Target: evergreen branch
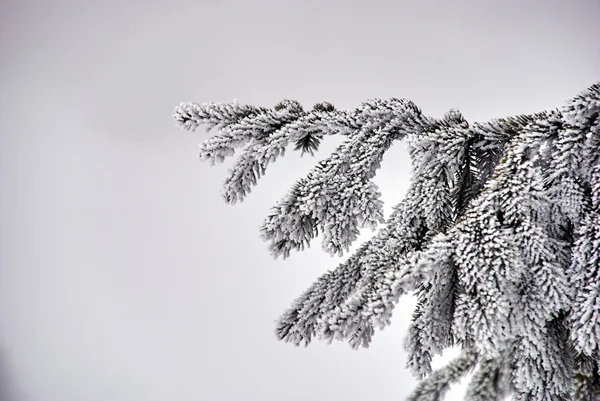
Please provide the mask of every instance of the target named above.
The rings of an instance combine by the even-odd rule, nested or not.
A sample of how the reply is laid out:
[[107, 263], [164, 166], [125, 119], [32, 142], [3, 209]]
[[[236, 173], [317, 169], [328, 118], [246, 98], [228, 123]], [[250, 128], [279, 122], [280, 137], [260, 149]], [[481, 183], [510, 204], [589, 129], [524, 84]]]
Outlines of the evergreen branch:
[[452, 263], [448, 263], [434, 273], [430, 279], [425, 282], [418, 296], [419, 300], [409, 331], [405, 347], [408, 353], [407, 367], [420, 379], [431, 373], [431, 361], [433, 356], [442, 353], [444, 349], [454, 345], [452, 330], [451, 331], [455, 304], [455, 297], [457, 292], [458, 278], [456, 270]]
[[[376, 324], [380, 329], [388, 325], [392, 311], [400, 296], [416, 289], [442, 266], [452, 258], [453, 246], [446, 235], [441, 233], [433, 238], [432, 244], [423, 250], [405, 255], [396, 268], [386, 270], [382, 278], [376, 276], [366, 287], [361, 287], [339, 308], [337, 308], [322, 318], [322, 333], [325, 338], [330, 337], [347, 340], [353, 348], [367, 347], [374, 332], [373, 328]], [[376, 282], [378, 292], [374, 293], [372, 282]]]
[[459, 382], [465, 376], [470, 373], [477, 363], [478, 358], [476, 353], [472, 350], [467, 349], [462, 351], [460, 355], [442, 368], [435, 371], [428, 377], [420, 382], [407, 400], [410, 401], [440, 401], [442, 400], [452, 384]]
[[376, 258], [385, 259], [389, 264], [391, 257], [385, 253], [390, 248], [388, 244], [395, 239], [394, 222], [391, 218], [386, 227], [379, 231], [376, 236], [361, 246], [350, 258], [335, 269], [324, 274], [306, 292], [302, 294], [284, 314], [277, 320], [276, 333], [278, 338], [299, 345], [303, 342], [308, 345], [314, 336], [319, 334], [318, 327], [323, 317], [333, 310], [342, 305], [355, 290], [359, 284], [368, 274], [369, 265], [363, 261]]
[[478, 368], [475, 372], [469, 383], [466, 394], [465, 399], [469, 401], [501, 401], [512, 391], [511, 376], [511, 368], [510, 363], [513, 356], [508, 348], [499, 358], [480, 360]]
[[248, 105], [241, 105], [235, 103], [205, 103], [201, 105], [194, 103], [182, 103], [173, 110], [173, 117], [177, 123], [185, 129], [194, 131], [200, 125], [206, 125], [208, 130], [217, 126], [224, 127], [230, 125], [250, 116], [266, 113], [268, 109], [255, 107]]
[[[303, 143], [311, 154], [317, 148], [321, 137], [341, 132], [347, 134], [351, 133], [356, 129], [354, 120], [347, 113], [336, 111], [326, 103], [316, 104], [311, 113], [302, 113], [299, 105], [293, 102], [287, 101], [278, 104], [275, 108], [281, 123], [264, 128], [259, 137], [250, 139], [250, 144], [238, 159], [230, 170], [224, 184], [223, 193], [224, 199], [230, 203], [241, 201], [250, 193], [251, 189], [265, 173], [267, 166], [285, 154], [286, 147], [292, 142]], [[238, 131], [226, 132], [221, 137], [226, 136], [241, 137], [243, 133], [251, 133], [249, 126], [252, 121], [248, 121]], [[220, 137], [213, 137], [205, 142], [207, 148], [212, 140], [217, 141]], [[205, 152], [205, 158], [214, 158], [213, 153]], [[295, 189], [296, 193], [301, 190], [298, 185]]]
[[575, 294], [573, 302], [571, 319], [572, 331], [572, 338], [578, 351], [588, 356], [599, 355], [600, 351], [600, 213], [593, 211], [589, 211], [582, 217], [582, 222], [577, 234], [578, 238], [574, 244], [572, 265], [570, 269], [571, 283], [575, 290]]
[[[419, 226], [409, 224], [405, 226], [400, 225], [402, 221], [410, 223], [415, 221], [406, 218], [407, 205], [405, 200], [395, 207], [385, 226], [370, 240], [364, 244], [346, 261], [333, 270], [324, 274], [317, 282], [296, 300], [291, 307], [277, 320], [276, 334], [279, 339], [299, 345], [303, 342], [308, 345], [315, 334], [331, 342], [335, 334], [324, 329], [323, 318], [342, 306], [349, 296], [353, 294], [357, 289], [371, 281], [373, 272], [383, 268], [396, 261], [403, 255], [416, 248], [424, 234]], [[320, 305], [318, 309], [312, 306], [316, 304]]]
[[[413, 181], [406, 198], [405, 211], [415, 213], [411, 215], [407, 213], [397, 223], [398, 229], [403, 235], [416, 241], [410, 249], [397, 245], [397, 260], [402, 260], [407, 253], [425, 246], [427, 241], [444, 230], [450, 215], [450, 190], [458, 167], [440, 155], [458, 153], [459, 158], [465, 145], [464, 126], [458, 127], [447, 124], [439, 124], [435, 132], [423, 134], [409, 134], [410, 153], [414, 166], [423, 166], [426, 160], [430, 162], [428, 171], [413, 171]], [[417, 268], [414, 273], [402, 263], [381, 263], [371, 267], [363, 285], [359, 286], [352, 297], [339, 308], [328, 315], [323, 330], [325, 337], [330, 338], [348, 339], [352, 347], [368, 346], [373, 326], [383, 328], [388, 325], [394, 305], [401, 295], [417, 287], [424, 277]], [[448, 113], [446, 119], [456, 118], [457, 114]], [[464, 124], [463, 119], [457, 119], [459, 124]]]
[[284, 126], [296, 120], [305, 115], [300, 104], [294, 101], [282, 101], [272, 110], [267, 110], [263, 113], [247, 116], [236, 122], [227, 126], [221, 130], [220, 134], [212, 137], [201, 144], [199, 153], [202, 160], [209, 160], [212, 164], [223, 161], [225, 157], [233, 155], [236, 149], [249, 143], [258, 144], [264, 144], [269, 140], [269, 136]]
[[182, 105], [174, 111], [174, 119], [187, 130], [202, 124], [221, 127], [221, 133], [202, 144], [201, 156], [215, 163], [247, 144], [225, 184], [226, 201], [243, 200], [269, 164], [283, 154], [290, 143], [303, 154], [315, 152], [324, 135], [341, 134], [348, 138], [329, 158], [320, 163], [279, 202], [261, 228], [274, 256], [289, 256], [291, 250], [305, 248], [321, 231], [325, 251], [340, 255], [355, 240], [360, 229], [384, 221], [378, 191], [372, 180], [386, 151], [394, 140], [408, 138], [413, 178], [406, 198], [397, 206], [386, 227], [337, 268], [320, 277], [277, 322], [276, 334], [280, 340], [307, 344], [315, 337], [346, 340], [354, 347], [369, 345], [375, 329], [387, 326], [400, 295], [416, 290], [420, 298], [408, 336], [409, 365], [420, 378], [431, 372], [431, 357], [454, 343], [461, 344], [467, 353], [421, 382], [412, 400], [439, 400], [447, 388], [481, 360], [466, 397], [476, 400], [498, 399], [512, 390], [517, 400], [593, 400], [599, 397], [600, 323], [600, 129], [600, 82], [573, 98], [560, 110], [498, 119], [469, 125], [459, 112], [452, 110], [439, 120], [423, 116], [420, 110], [408, 100], [368, 100], [351, 112], [337, 111], [328, 103], [319, 104], [306, 114], [297, 102], [285, 101], [268, 110], [236, 105]]
[[[415, 115], [411, 104], [401, 100], [393, 99], [388, 102], [374, 101], [365, 103], [356, 115], [366, 122], [361, 129], [350, 136], [329, 158], [322, 161], [303, 179], [297, 182], [294, 188], [294, 192], [289, 194], [276, 205], [261, 227], [261, 233], [264, 240], [271, 242], [270, 250], [274, 257], [288, 257], [291, 250], [303, 248], [314, 236], [318, 229], [309, 230], [304, 224], [314, 222], [323, 234], [322, 245], [324, 250], [333, 255], [342, 255], [357, 238], [360, 228], [369, 227], [373, 229], [384, 221], [381, 201], [377, 186], [371, 181], [380, 165], [383, 155], [395, 140], [411, 132], [422, 130], [425, 123], [420, 115]], [[334, 207], [323, 207], [327, 204]]]

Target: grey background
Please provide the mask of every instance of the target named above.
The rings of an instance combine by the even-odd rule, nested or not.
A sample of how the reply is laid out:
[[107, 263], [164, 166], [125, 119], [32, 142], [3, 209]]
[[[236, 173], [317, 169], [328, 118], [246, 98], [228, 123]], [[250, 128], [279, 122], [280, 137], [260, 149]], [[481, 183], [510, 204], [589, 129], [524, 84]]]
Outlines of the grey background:
[[[227, 165], [212, 168], [197, 160], [197, 144], [210, 136], [199, 129], [195, 134], [178, 130], [171, 119], [172, 108], [181, 101], [229, 101], [270, 106], [284, 98], [296, 99], [307, 107], [325, 99], [344, 109], [353, 108], [369, 97], [403, 97], [413, 100], [427, 115], [438, 116], [455, 106], [471, 121], [554, 108], [600, 78], [600, 3], [596, 1], [267, 1], [39, 1], [1, 1], [0, 8], [0, 395], [1, 401], [328, 400], [402, 400], [416, 383], [404, 368], [403, 339], [415, 301], [402, 298], [391, 327], [377, 334], [370, 350], [353, 351], [344, 343], [315, 343], [306, 349], [275, 341], [272, 322], [314, 279], [343, 260], [322, 254], [318, 245], [285, 261], [272, 261], [256, 230], [268, 211], [293, 183], [340, 141], [329, 138], [316, 160], [291, 153], [274, 165], [247, 201], [232, 208], [219, 198]], [[409, 165], [402, 143], [388, 154], [377, 180], [389, 208], [401, 199], [408, 185]], [[448, 399], [460, 399], [462, 388], [457, 388]]]

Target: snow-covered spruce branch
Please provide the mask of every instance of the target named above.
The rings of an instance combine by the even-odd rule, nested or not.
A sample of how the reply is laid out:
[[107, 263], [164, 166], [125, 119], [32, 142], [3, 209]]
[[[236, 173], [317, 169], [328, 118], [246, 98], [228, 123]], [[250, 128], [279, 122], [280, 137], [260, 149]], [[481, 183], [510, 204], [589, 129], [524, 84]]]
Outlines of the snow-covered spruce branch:
[[[304, 342], [307, 346], [316, 335], [322, 336], [318, 325], [320, 319], [331, 311], [343, 304], [356, 288], [358, 282], [368, 274], [369, 265], [362, 261], [376, 258], [385, 263], [391, 263], [396, 252], [387, 252], [398, 247], [391, 247], [395, 232], [394, 217], [388, 220], [388, 225], [382, 229], [370, 240], [364, 244], [346, 261], [333, 270], [322, 275], [313, 285], [294, 301], [292, 305], [278, 320], [276, 326], [276, 334], [279, 339], [299, 345]], [[407, 244], [407, 248], [415, 245]]]
[[322, 161], [304, 178], [298, 181], [288, 195], [277, 204], [261, 227], [261, 236], [267, 241], [271, 242], [270, 251], [276, 257], [281, 256], [288, 257], [291, 250], [303, 250], [320, 231], [322, 235], [322, 248], [332, 255], [342, 255], [357, 238], [360, 229], [365, 227], [374, 228], [384, 221], [383, 208], [378, 189], [372, 179], [380, 165], [384, 154], [395, 140], [400, 139], [408, 133], [427, 129], [428, 123], [413, 104], [404, 100], [392, 99], [388, 101], [368, 101], [360, 108], [363, 125], [359, 130], [348, 135], [348, 139], [328, 158]]
[[578, 237], [574, 245], [572, 263], [570, 270], [571, 283], [575, 291], [571, 314], [572, 336], [576, 349], [588, 356], [600, 356], [600, 219], [600, 214], [597, 207], [596, 211], [587, 211], [577, 233]]
[[[414, 179], [409, 190], [409, 194], [403, 202], [394, 208], [394, 212], [383, 229], [371, 240], [361, 247], [350, 259], [319, 279], [317, 283], [295, 301], [293, 306], [278, 320], [277, 331], [279, 337], [297, 344], [303, 341], [308, 344], [315, 332], [318, 320], [322, 329], [321, 336], [330, 340], [335, 336], [340, 336], [323, 324], [323, 317], [342, 307], [348, 296], [357, 288], [359, 282], [365, 284], [372, 282], [373, 275], [379, 271], [392, 266], [405, 254], [416, 249], [428, 231], [428, 219], [430, 232], [438, 232], [442, 213], [434, 202], [421, 202], [428, 195], [436, 196], [432, 191], [436, 187], [427, 183], [432, 180], [438, 182], [446, 177], [439, 172], [445, 167], [441, 164], [441, 170], [434, 170], [424, 174], [413, 174]], [[416, 135], [410, 142], [414, 144], [411, 148], [411, 158], [435, 157], [441, 148], [430, 139], [417, 140]], [[461, 143], [460, 140], [448, 141], [443, 138], [439, 138], [445, 147], [452, 143]], [[445, 120], [461, 117], [454, 112], [453, 116], [448, 115]], [[443, 124], [447, 129], [450, 124]], [[313, 306], [319, 304], [318, 309]], [[445, 180], [442, 187], [447, 184]]]
[[513, 391], [511, 366], [513, 355], [513, 349], [509, 346], [501, 355], [495, 358], [489, 359], [480, 358], [478, 365], [468, 385], [465, 399], [469, 401], [501, 401]]
[[[352, 297], [343, 304], [323, 317], [323, 332], [325, 336], [349, 340], [352, 346], [368, 346], [373, 332], [373, 326], [384, 327], [389, 323], [393, 307], [399, 296], [407, 291], [405, 284], [407, 276], [414, 280], [422, 275], [407, 275], [401, 271], [405, 266], [401, 259], [409, 252], [418, 251], [430, 239], [445, 228], [452, 213], [451, 191], [459, 174], [461, 158], [468, 139], [464, 124], [449, 125], [429, 133], [416, 133], [409, 135], [407, 139], [414, 168], [411, 176], [412, 181], [406, 199], [396, 208], [395, 243], [390, 244], [387, 252], [394, 256], [381, 260], [375, 252], [371, 259], [362, 262], [368, 266], [367, 274], [358, 284]], [[452, 148], [459, 158], [449, 163], [444, 155], [447, 148]], [[417, 286], [423, 283], [418, 280], [409, 282]], [[429, 170], [422, 170], [421, 166], [429, 164]]]
[[212, 164], [223, 161], [225, 157], [233, 155], [236, 149], [246, 145], [258, 142], [266, 142], [269, 136], [284, 126], [296, 120], [305, 115], [304, 111], [299, 103], [294, 101], [287, 100], [277, 104], [273, 110], [269, 109], [258, 114], [254, 114], [231, 123], [224, 127], [219, 134], [210, 138], [201, 144], [200, 149], [200, 157], [205, 160], [209, 160]]
[[445, 366], [437, 370], [419, 383], [407, 401], [438, 401], [442, 400], [452, 384], [459, 382], [464, 377], [471, 372], [476, 365], [478, 360], [477, 353], [472, 350], [464, 349], [458, 357], [451, 361]]
[[[404, 281], [407, 277], [398, 273], [399, 261], [404, 254], [425, 245], [427, 240], [442, 230], [452, 212], [450, 194], [457, 183], [454, 177], [462, 178], [463, 174], [459, 171], [462, 157], [467, 157], [463, 149], [474, 144], [470, 140], [477, 135], [476, 149], [480, 149], [484, 142], [480, 131], [467, 131], [459, 124], [452, 127], [446, 126], [444, 130], [412, 136], [409, 140], [413, 166], [423, 166], [430, 162], [428, 171], [412, 171], [413, 182], [405, 200], [395, 212], [400, 217], [395, 224], [397, 230], [395, 241], [384, 251], [370, 253], [370, 259], [363, 258], [362, 263], [364, 272], [361, 279], [357, 284], [353, 296], [345, 304], [337, 306], [319, 320], [330, 323], [323, 324], [323, 337], [329, 339], [333, 338], [348, 339], [353, 346], [368, 345], [373, 331], [373, 325], [383, 327], [388, 324], [395, 302], [405, 289], [405, 285], [399, 285], [398, 280]], [[442, 332], [424, 332], [422, 338], [427, 343], [422, 346], [415, 344], [408, 345], [411, 353], [419, 353], [423, 355], [411, 357], [409, 365], [421, 376], [429, 372], [430, 368], [427, 363], [420, 364], [416, 361], [423, 362], [452, 342], [443, 332], [448, 333], [450, 327], [437, 325], [437, 330]], [[479, 181], [491, 164], [498, 162], [493, 151], [478, 160], [480, 171], [475, 168], [471, 168], [471, 181]], [[458, 156], [458, 160], [447, 161], [437, 155], [453, 154]], [[446, 343], [436, 345], [431, 344], [441, 338], [445, 338]], [[378, 260], [385, 252], [393, 256], [383, 260]], [[406, 239], [412, 239], [412, 247], [405, 247]], [[447, 271], [452, 276], [452, 267], [448, 266]], [[454, 297], [453, 291], [449, 291], [447, 296]], [[462, 168], [474, 161], [464, 162]]]
[[[557, 110], [469, 125], [458, 112], [452, 111], [440, 119], [426, 118], [414, 104], [405, 100], [369, 100], [351, 112], [341, 112], [326, 104], [305, 113], [297, 103], [287, 101], [272, 110], [240, 106], [212, 106], [216, 111], [176, 111], [175, 119], [187, 129], [202, 123], [222, 127], [220, 136], [202, 147], [209, 159], [218, 161], [243, 145], [248, 145], [226, 183], [232, 201], [243, 199], [267, 166], [295, 141], [296, 148], [312, 153], [325, 135], [340, 133], [348, 138], [329, 158], [320, 163], [279, 202], [261, 228], [274, 256], [288, 256], [292, 250], [301, 249], [323, 231], [323, 246], [329, 253], [340, 254], [354, 241], [360, 228], [382, 222], [381, 203], [373, 178], [386, 151], [396, 139], [406, 138], [409, 145], [413, 175], [409, 191], [382, 229], [345, 262], [318, 279], [277, 322], [278, 339], [306, 345], [315, 337], [346, 340], [354, 347], [369, 345], [375, 329], [387, 326], [399, 296], [416, 289], [419, 300], [406, 343], [409, 366], [418, 377], [426, 377], [411, 398], [415, 400], [439, 400], [447, 388], [479, 361], [479, 369], [469, 385], [468, 400], [499, 399], [511, 391], [518, 400], [593, 400], [600, 394], [600, 258], [600, 83], [594, 85]], [[431, 374], [431, 357], [456, 343], [470, 354]]]
[[321, 329], [324, 338], [333, 338], [348, 341], [353, 348], [364, 347], [368, 346], [374, 333], [375, 328], [382, 328], [389, 324], [391, 313], [400, 296], [415, 290], [422, 283], [451, 260], [452, 249], [448, 237], [442, 232], [433, 238], [431, 244], [423, 250], [409, 253], [401, 256], [401, 260], [394, 263], [395, 269], [380, 269], [372, 279], [377, 285], [357, 285], [357, 288], [341, 307], [336, 308], [320, 319]]
[[511, 376], [511, 360], [512, 356], [509, 350], [499, 357], [491, 359], [480, 358], [475, 350], [467, 348], [462, 351], [460, 355], [445, 366], [435, 371], [425, 379], [421, 381], [408, 399], [416, 401], [437, 401], [442, 400], [452, 384], [457, 383], [475, 369], [467, 389], [465, 400], [470, 401], [501, 401], [512, 391]]
[[200, 105], [195, 103], [182, 103], [173, 110], [173, 117], [175, 121], [185, 129], [194, 131], [200, 125], [205, 125], [208, 131], [217, 126], [223, 128], [247, 117], [259, 114], [266, 113], [268, 109], [245, 105], [241, 105], [235, 102], [230, 104], [224, 103], [216, 103], [212, 102]]

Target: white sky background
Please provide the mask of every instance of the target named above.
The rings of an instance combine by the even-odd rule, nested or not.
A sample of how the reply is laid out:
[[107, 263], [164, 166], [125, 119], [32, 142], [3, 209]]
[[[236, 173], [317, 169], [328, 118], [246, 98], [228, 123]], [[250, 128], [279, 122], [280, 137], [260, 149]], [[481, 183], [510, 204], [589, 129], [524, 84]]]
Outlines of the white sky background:
[[[237, 101], [269, 107], [286, 97], [300, 101], [306, 108], [326, 99], [341, 109], [351, 109], [367, 98], [407, 97], [428, 115], [440, 116], [451, 107], [459, 108], [470, 122], [554, 108], [600, 79], [600, 5], [598, 1], [297, 1], [105, 1], [3, 1], [0, 5], [0, 400], [5, 401], [178, 401], [209, 400], [304, 401], [403, 400], [416, 385], [406, 368], [402, 343], [415, 301], [402, 297], [391, 327], [377, 333], [369, 350], [352, 351], [346, 343], [315, 343], [306, 349], [275, 341], [273, 321], [319, 276], [345, 259], [331, 258], [320, 251], [318, 238], [309, 251], [293, 254], [287, 261], [272, 261], [257, 229], [271, 207], [317, 160], [327, 156], [339, 139], [328, 138], [315, 160], [291, 152], [272, 166], [245, 203], [230, 207], [221, 200], [220, 187], [228, 166], [212, 167], [197, 160], [197, 144], [210, 136], [201, 129], [193, 134], [176, 129], [170, 113], [179, 102]], [[403, 197], [408, 185], [409, 163], [402, 143], [390, 150], [376, 179], [389, 208]], [[447, 399], [461, 399], [460, 388]]]

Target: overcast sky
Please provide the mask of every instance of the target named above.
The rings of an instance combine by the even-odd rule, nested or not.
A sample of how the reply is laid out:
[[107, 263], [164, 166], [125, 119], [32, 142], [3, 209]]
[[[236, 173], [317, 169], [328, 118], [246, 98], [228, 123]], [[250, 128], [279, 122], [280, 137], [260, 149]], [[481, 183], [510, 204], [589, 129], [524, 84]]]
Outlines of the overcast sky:
[[[211, 134], [176, 129], [170, 113], [179, 102], [237, 102], [270, 107], [285, 97], [298, 100], [307, 108], [320, 101], [329, 101], [342, 109], [352, 109], [367, 98], [409, 98], [429, 116], [440, 116], [451, 107], [460, 109], [470, 122], [556, 107], [600, 79], [600, 4], [597, 0], [579, 1], [283, 1], [170, 1], [164, 0], [42, 1], [10, 0], [0, 2], [0, 400], [5, 401], [314, 401], [403, 400], [416, 384], [405, 367], [402, 345], [414, 302], [402, 297], [390, 328], [377, 333], [369, 350], [352, 351], [346, 343], [316, 344], [301, 349], [275, 340], [273, 322], [317, 277], [344, 260], [321, 253], [318, 239], [309, 251], [293, 254], [287, 261], [272, 260], [257, 230], [272, 205], [320, 158], [326, 157], [340, 139], [328, 138], [317, 158], [301, 158], [293, 152], [274, 164], [245, 203], [230, 207], [221, 200], [220, 191], [228, 165], [212, 167], [197, 160], [197, 145]], [[410, 165], [402, 143], [390, 150], [376, 179], [389, 209], [406, 193]], [[458, 388], [447, 399], [459, 400], [462, 392]]]

